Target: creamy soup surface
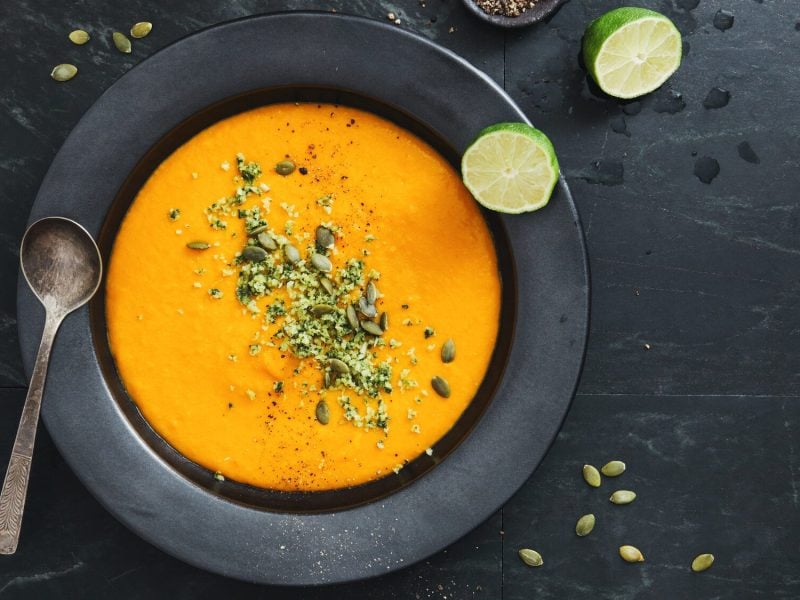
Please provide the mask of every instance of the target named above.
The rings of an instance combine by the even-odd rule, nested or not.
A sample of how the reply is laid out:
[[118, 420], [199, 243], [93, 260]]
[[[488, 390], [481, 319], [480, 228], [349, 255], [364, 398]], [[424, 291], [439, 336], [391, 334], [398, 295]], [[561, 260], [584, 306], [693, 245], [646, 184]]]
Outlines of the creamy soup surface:
[[[348, 487], [388, 475], [427, 451], [450, 429], [473, 398], [485, 374], [495, 343], [499, 321], [501, 287], [492, 237], [476, 205], [453, 168], [432, 148], [409, 132], [375, 115], [341, 105], [271, 104], [216, 123], [181, 146], [158, 167], [135, 198], [116, 239], [108, 269], [106, 310], [111, 348], [124, 385], [146, 420], [174, 449], [223, 478], [266, 488], [291, 491], [311, 491]], [[455, 358], [444, 363], [441, 348], [451, 339]]]

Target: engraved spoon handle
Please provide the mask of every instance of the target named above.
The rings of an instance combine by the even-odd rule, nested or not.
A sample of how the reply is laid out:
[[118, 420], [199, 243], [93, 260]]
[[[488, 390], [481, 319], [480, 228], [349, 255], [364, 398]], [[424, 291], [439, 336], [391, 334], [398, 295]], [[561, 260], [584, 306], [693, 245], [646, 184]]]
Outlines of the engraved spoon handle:
[[18, 543], [28, 484], [35, 439], [50, 353], [56, 333], [63, 317], [53, 317], [48, 314], [16, 436], [9, 464], [0, 494], [0, 554], [7, 555], [15, 553]]

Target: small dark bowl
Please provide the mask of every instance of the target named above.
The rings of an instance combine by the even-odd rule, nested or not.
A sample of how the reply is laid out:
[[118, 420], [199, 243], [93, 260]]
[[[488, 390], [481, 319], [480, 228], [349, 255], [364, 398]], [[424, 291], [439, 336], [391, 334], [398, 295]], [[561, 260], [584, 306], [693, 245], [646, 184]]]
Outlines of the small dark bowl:
[[506, 28], [514, 28], [527, 26], [538, 22], [544, 19], [556, 11], [567, 0], [539, 0], [536, 5], [516, 17], [508, 17], [501, 15], [492, 15], [487, 13], [481, 8], [477, 4], [475, 0], [463, 0], [466, 7], [477, 17], [493, 25]]

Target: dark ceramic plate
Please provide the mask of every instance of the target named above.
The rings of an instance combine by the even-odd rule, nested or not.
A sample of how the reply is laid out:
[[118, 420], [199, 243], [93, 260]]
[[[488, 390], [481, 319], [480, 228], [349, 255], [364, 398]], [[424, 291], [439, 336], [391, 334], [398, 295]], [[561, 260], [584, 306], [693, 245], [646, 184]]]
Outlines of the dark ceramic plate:
[[489, 14], [477, 5], [476, 0], [463, 0], [465, 7], [477, 17], [487, 22], [500, 27], [513, 28], [528, 26], [538, 22], [548, 17], [560, 7], [567, 0], [539, 0], [533, 7], [516, 17], [509, 17], [502, 15]]
[[[107, 344], [102, 294], [66, 320], [54, 345], [42, 416], [63, 456], [100, 502], [129, 528], [162, 549], [194, 565], [229, 576], [257, 582], [294, 585], [336, 582], [373, 576], [406, 566], [439, 550], [474, 528], [505, 502], [535, 469], [555, 436], [571, 400], [583, 358], [588, 321], [588, 273], [581, 230], [569, 190], [562, 179], [549, 206], [537, 213], [510, 217], [486, 213], [497, 247], [503, 286], [503, 309], [499, 340], [487, 376], [473, 403], [449, 434], [436, 445], [434, 456], [418, 459], [398, 474], [366, 485], [336, 492], [289, 494], [214, 480], [211, 473], [179, 455], [146, 424], [119, 381]], [[140, 185], [164, 157], [195, 133], [222, 117], [269, 102], [303, 100], [337, 102], [365, 108], [394, 120], [429, 141], [454, 163], [480, 128], [499, 121], [526, 121], [526, 117], [491, 79], [454, 54], [393, 26], [358, 18], [318, 13], [291, 13], [245, 19], [204, 30], [157, 53], [114, 83], [84, 116], [57, 155], [41, 187], [29, 220], [60, 214], [81, 222], [98, 239], [106, 261], [119, 224]], [[25, 366], [30, 370], [43, 322], [43, 310], [22, 282], [18, 294], [19, 327]]]

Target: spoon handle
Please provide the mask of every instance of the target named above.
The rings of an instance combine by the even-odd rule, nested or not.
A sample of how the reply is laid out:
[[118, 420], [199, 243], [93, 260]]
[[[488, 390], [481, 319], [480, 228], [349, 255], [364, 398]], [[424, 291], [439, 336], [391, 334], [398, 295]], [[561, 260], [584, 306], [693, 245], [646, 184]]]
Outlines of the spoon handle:
[[53, 318], [48, 315], [44, 328], [33, 372], [8, 467], [0, 494], [0, 554], [7, 555], [14, 554], [17, 549], [28, 484], [35, 439], [50, 353], [56, 333], [62, 318]]

